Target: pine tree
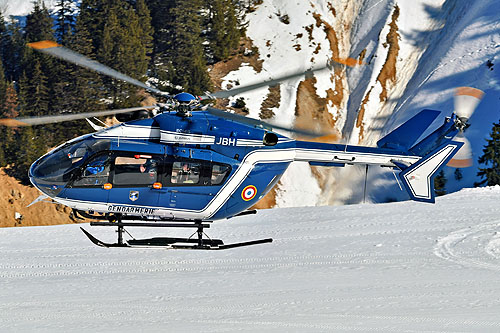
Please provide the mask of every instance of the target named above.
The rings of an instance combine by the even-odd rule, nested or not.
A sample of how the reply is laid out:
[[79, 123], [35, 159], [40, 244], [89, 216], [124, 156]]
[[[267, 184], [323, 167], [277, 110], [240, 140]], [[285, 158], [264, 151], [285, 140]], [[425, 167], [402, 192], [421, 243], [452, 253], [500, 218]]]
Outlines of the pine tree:
[[[0, 62], [0, 118], [13, 118], [18, 115], [17, 108], [17, 96], [13, 84], [5, 82], [3, 76], [3, 72], [1, 64], [1, 60]], [[9, 149], [12, 144], [13, 133], [13, 129], [2, 126], [0, 126], [0, 167], [4, 167], [8, 164], [9, 160], [8, 155], [16, 152], [14, 152]]]
[[77, 25], [84, 26], [89, 33], [92, 38], [91, 40], [92, 44], [92, 53], [95, 54], [102, 44], [102, 35], [107, 19], [108, 12], [104, 10], [107, 2], [102, 0], [82, 0], [80, 7], [80, 13], [77, 18]]
[[457, 168], [456, 168], [454, 172], [454, 174], [455, 180], [459, 181], [463, 179], [463, 175], [461, 171], [461, 169]]
[[[131, 72], [134, 71], [131, 67], [133, 66], [130, 55], [131, 50], [129, 46], [130, 41], [125, 30], [122, 27], [114, 9], [108, 14], [108, 21], [104, 27], [102, 38], [102, 44], [97, 54], [98, 60], [103, 63], [109, 65], [115, 69], [126, 74], [134, 76]], [[134, 96], [136, 89], [127, 84], [120, 81], [104, 78], [104, 81], [112, 95], [114, 107], [121, 107], [130, 106], [130, 101], [125, 101], [126, 97]], [[120, 14], [128, 14], [128, 12]]]
[[143, 45], [145, 49], [145, 53], [150, 61], [150, 56], [153, 50], [153, 37], [154, 31], [152, 25], [152, 18], [151, 13], [145, 1], [146, 0], [137, 0], [136, 4], [135, 6], [139, 24], [141, 30], [138, 37]]
[[204, 57], [201, 34], [201, 23], [200, 12], [201, 6], [199, 0], [176, 0], [174, 8], [170, 10], [172, 25], [171, 38], [168, 43], [168, 50], [166, 53], [171, 61], [171, 67], [173, 70], [172, 83], [182, 86], [184, 90], [186, 90], [194, 94], [201, 94], [205, 91], [210, 90], [211, 87]]
[[[8, 25], [5, 31], [0, 32], [0, 53], [3, 63], [6, 77], [8, 81], [18, 81], [22, 74], [25, 54], [25, 41], [21, 30], [17, 23], [12, 22]], [[0, 30], [2, 25], [0, 23]]]
[[[150, 11], [151, 19], [151, 24], [153, 28], [153, 50], [151, 55], [153, 64], [157, 65], [164, 62], [162, 58], [164, 57], [166, 52], [168, 49], [168, 42], [171, 37], [172, 25], [173, 21], [170, 12], [175, 5], [175, 3], [170, 1], [154, 0], [146, 0], [146, 3]], [[166, 62], [169, 59], [165, 59]]]
[[203, 18], [201, 14], [203, 9], [200, 0], [175, 0], [171, 1], [147, 0], [147, 4], [151, 11], [152, 23], [154, 30], [154, 38], [152, 58], [154, 76], [170, 83], [166, 88], [170, 88], [171, 92], [177, 92], [171, 86], [180, 86], [182, 90], [188, 91], [195, 94], [199, 94], [211, 88], [206, 66], [202, 34], [201, 35]]
[[437, 196], [441, 196], [446, 194], [445, 185], [446, 187], [447, 180], [445, 176], [444, 170], [441, 170], [437, 175], [434, 180], [434, 186], [435, 192]]
[[36, 130], [29, 126], [18, 129], [16, 134], [17, 150], [15, 153], [16, 158], [15, 163], [15, 167], [10, 168], [10, 174], [15, 177], [24, 184], [29, 185], [28, 170], [32, 163], [46, 152], [46, 147], [41, 136], [36, 134]]
[[[29, 86], [27, 87], [20, 87], [20, 99], [23, 111], [38, 116], [51, 113], [52, 100], [56, 97], [53, 89], [54, 85], [60, 81], [61, 65], [61, 61], [50, 56], [35, 51], [29, 48], [25, 49], [23, 63], [23, 74], [19, 81]], [[34, 42], [44, 40], [54, 40], [53, 21], [43, 1], [38, 0], [34, 5], [33, 11], [27, 17], [25, 31], [25, 38], [26, 42]]]
[[[5, 167], [7, 164], [5, 156], [4, 147], [4, 143], [1, 143], [0, 146], [0, 167]], [[1, 134], [3, 138], [4, 136], [4, 129], [0, 129], [0, 136]]]
[[485, 166], [483, 168], [479, 168], [479, 172], [476, 174], [483, 179], [481, 181], [474, 184], [476, 186], [484, 185], [489, 186], [500, 184], [500, 122], [495, 124], [494, 124], [490, 135], [490, 139], [488, 139], [486, 144], [483, 149], [483, 154], [478, 160], [479, 164], [483, 164]]
[[47, 78], [42, 70], [41, 62], [38, 57], [33, 57], [31, 68], [28, 68], [20, 81], [20, 98], [22, 113], [23, 116], [41, 116], [48, 113], [47, 112], [50, 102], [49, 90], [47, 86]]
[[29, 42], [35, 42], [43, 40], [54, 40], [53, 32], [52, 30], [53, 22], [47, 9], [43, 1], [39, 0], [34, 2], [34, 7], [32, 12], [28, 14], [26, 20], [25, 35], [25, 39]]
[[[7, 86], [5, 80], [3, 67], [2, 62], [0, 57], [0, 118], [4, 118], [3, 111], [3, 105], [5, 104], [7, 92]], [[4, 126], [0, 126], [0, 136], [3, 140], [0, 140], [0, 167], [2, 167], [6, 165], [5, 155], [4, 151], [5, 139], [5, 128], [2, 127]]]
[[209, 24], [210, 30], [209, 37], [210, 49], [213, 59], [215, 62], [226, 59], [230, 56], [231, 52], [237, 48], [239, 43], [240, 33], [238, 28], [239, 24], [236, 14], [235, 6], [232, 0], [216, 0], [209, 2], [210, 18]]
[[[77, 25], [86, 27], [92, 39], [93, 53], [98, 61], [139, 80], [146, 75], [149, 60], [148, 54], [151, 50], [152, 32], [148, 10], [143, 1], [139, 0], [133, 4], [124, 0], [110, 0], [106, 1], [88, 0], [82, 0], [81, 13], [77, 20]], [[114, 81], [108, 78], [102, 78], [109, 92], [113, 97], [114, 107], [122, 107], [138, 104], [136, 88], [122, 82]]]
[[[60, 82], [56, 87], [58, 98], [55, 103], [61, 108], [61, 111], [65, 110], [69, 112], [86, 112], [95, 111], [99, 109], [102, 103], [100, 101], [103, 97], [101, 76], [94, 72], [72, 64], [68, 64], [64, 75], [68, 77]], [[71, 37], [69, 43], [69, 47], [73, 50], [90, 58], [94, 59], [92, 40], [89, 32], [86, 27], [81, 21], [77, 20], [75, 28], [75, 32]], [[72, 127], [74, 123], [76, 128], [82, 128], [81, 122], [69, 122], [66, 127]], [[77, 134], [81, 134], [80, 130]]]
[[[3, 65], [1, 58], [0, 59], [0, 107], [5, 103], [6, 95], [7, 84], [5, 80], [4, 70]], [[0, 110], [1, 112], [1, 108]]]
[[3, 61], [4, 59], [4, 51], [5, 53], [4, 47], [6, 46], [4, 43], [4, 39], [8, 37], [6, 23], [1, 11], [0, 9], [0, 60]]
[[72, 7], [73, 1], [69, 0], [58, 0], [56, 6], [57, 4], [56, 18], [57, 26], [55, 30], [55, 34], [58, 42], [64, 44], [72, 34], [74, 29], [75, 19], [75, 13]]
[[11, 83], [7, 85], [4, 102], [1, 106], [0, 113], [2, 118], [14, 118], [18, 116], [18, 106], [17, 95], [13, 83]]

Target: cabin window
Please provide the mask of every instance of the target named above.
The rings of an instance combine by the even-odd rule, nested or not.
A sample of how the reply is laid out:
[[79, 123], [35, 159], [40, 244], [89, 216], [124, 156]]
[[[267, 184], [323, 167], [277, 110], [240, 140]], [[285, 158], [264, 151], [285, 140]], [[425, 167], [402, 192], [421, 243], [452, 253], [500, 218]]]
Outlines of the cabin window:
[[183, 159], [179, 159], [175, 160], [166, 158], [159, 173], [163, 175], [162, 178], [164, 186], [172, 186], [176, 187], [187, 186], [214, 186], [223, 184], [230, 173], [231, 169], [230, 165], [203, 160]]
[[158, 172], [159, 160], [151, 155], [138, 154], [131, 156], [116, 156], [114, 164], [114, 168], [113, 185], [120, 186], [149, 186], [156, 182], [158, 178]]
[[195, 162], [179, 161], [173, 163], [170, 181], [173, 184], [190, 184], [195, 185], [200, 182], [200, 175], [202, 168], [201, 163]]
[[224, 180], [229, 173], [231, 168], [229, 165], [223, 164], [214, 164], [212, 165], [211, 178], [211, 185], [220, 185]]
[[92, 158], [85, 166], [82, 172], [74, 182], [72, 186], [101, 186], [108, 182], [109, 175], [110, 171], [111, 159], [109, 154], [102, 154]]

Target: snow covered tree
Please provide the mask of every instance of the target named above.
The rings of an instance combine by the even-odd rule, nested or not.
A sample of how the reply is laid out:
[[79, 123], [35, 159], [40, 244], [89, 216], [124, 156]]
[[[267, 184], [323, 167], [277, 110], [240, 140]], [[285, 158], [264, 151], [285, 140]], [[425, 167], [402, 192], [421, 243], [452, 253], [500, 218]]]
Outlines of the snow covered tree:
[[495, 124], [494, 124], [490, 135], [490, 139], [487, 139], [487, 143], [483, 149], [483, 154], [478, 160], [479, 164], [483, 164], [485, 166], [482, 168], [480, 167], [477, 175], [483, 179], [473, 185], [478, 186], [484, 185], [489, 186], [500, 184], [500, 122]]

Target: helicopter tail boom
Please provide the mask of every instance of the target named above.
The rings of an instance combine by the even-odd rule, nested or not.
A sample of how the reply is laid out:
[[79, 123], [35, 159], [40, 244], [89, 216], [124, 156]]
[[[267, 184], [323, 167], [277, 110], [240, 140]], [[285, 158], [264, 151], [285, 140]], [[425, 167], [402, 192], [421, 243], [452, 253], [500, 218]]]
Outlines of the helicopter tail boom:
[[392, 168], [399, 171], [398, 176], [412, 200], [434, 203], [435, 199], [433, 184], [433, 180], [438, 170], [444, 165], [453, 157], [463, 144], [462, 142], [458, 142], [447, 140], [436, 148], [423, 156], [419, 156], [409, 151], [403, 152], [391, 149], [357, 146], [317, 143], [301, 141], [297, 141], [295, 161], [304, 161], [313, 166], [337, 167], [341, 166], [358, 164], [365, 165], [377, 165]]

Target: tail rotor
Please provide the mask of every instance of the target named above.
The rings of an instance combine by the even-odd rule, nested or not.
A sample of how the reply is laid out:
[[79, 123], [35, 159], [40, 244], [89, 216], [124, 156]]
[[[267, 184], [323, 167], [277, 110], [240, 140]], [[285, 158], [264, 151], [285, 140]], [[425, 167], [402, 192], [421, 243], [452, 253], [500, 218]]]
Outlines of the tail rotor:
[[473, 162], [471, 145], [468, 139], [464, 135], [463, 131], [460, 131], [454, 139], [454, 141], [465, 143], [447, 164], [447, 166], [457, 168], [464, 168], [472, 166]]
[[473, 162], [471, 144], [464, 134], [465, 129], [470, 126], [468, 122], [469, 118], [471, 117], [484, 94], [484, 92], [478, 89], [469, 87], [460, 87], [456, 89], [454, 103], [455, 113], [457, 117], [456, 122], [456, 126], [459, 132], [453, 140], [464, 143], [460, 149], [447, 164], [448, 166], [458, 168], [463, 168], [472, 166]]
[[482, 98], [484, 94], [484, 92], [478, 89], [469, 87], [460, 87], [456, 89], [454, 101], [455, 113], [459, 118], [464, 118], [468, 120], [471, 116], [475, 110], [475, 109]]

